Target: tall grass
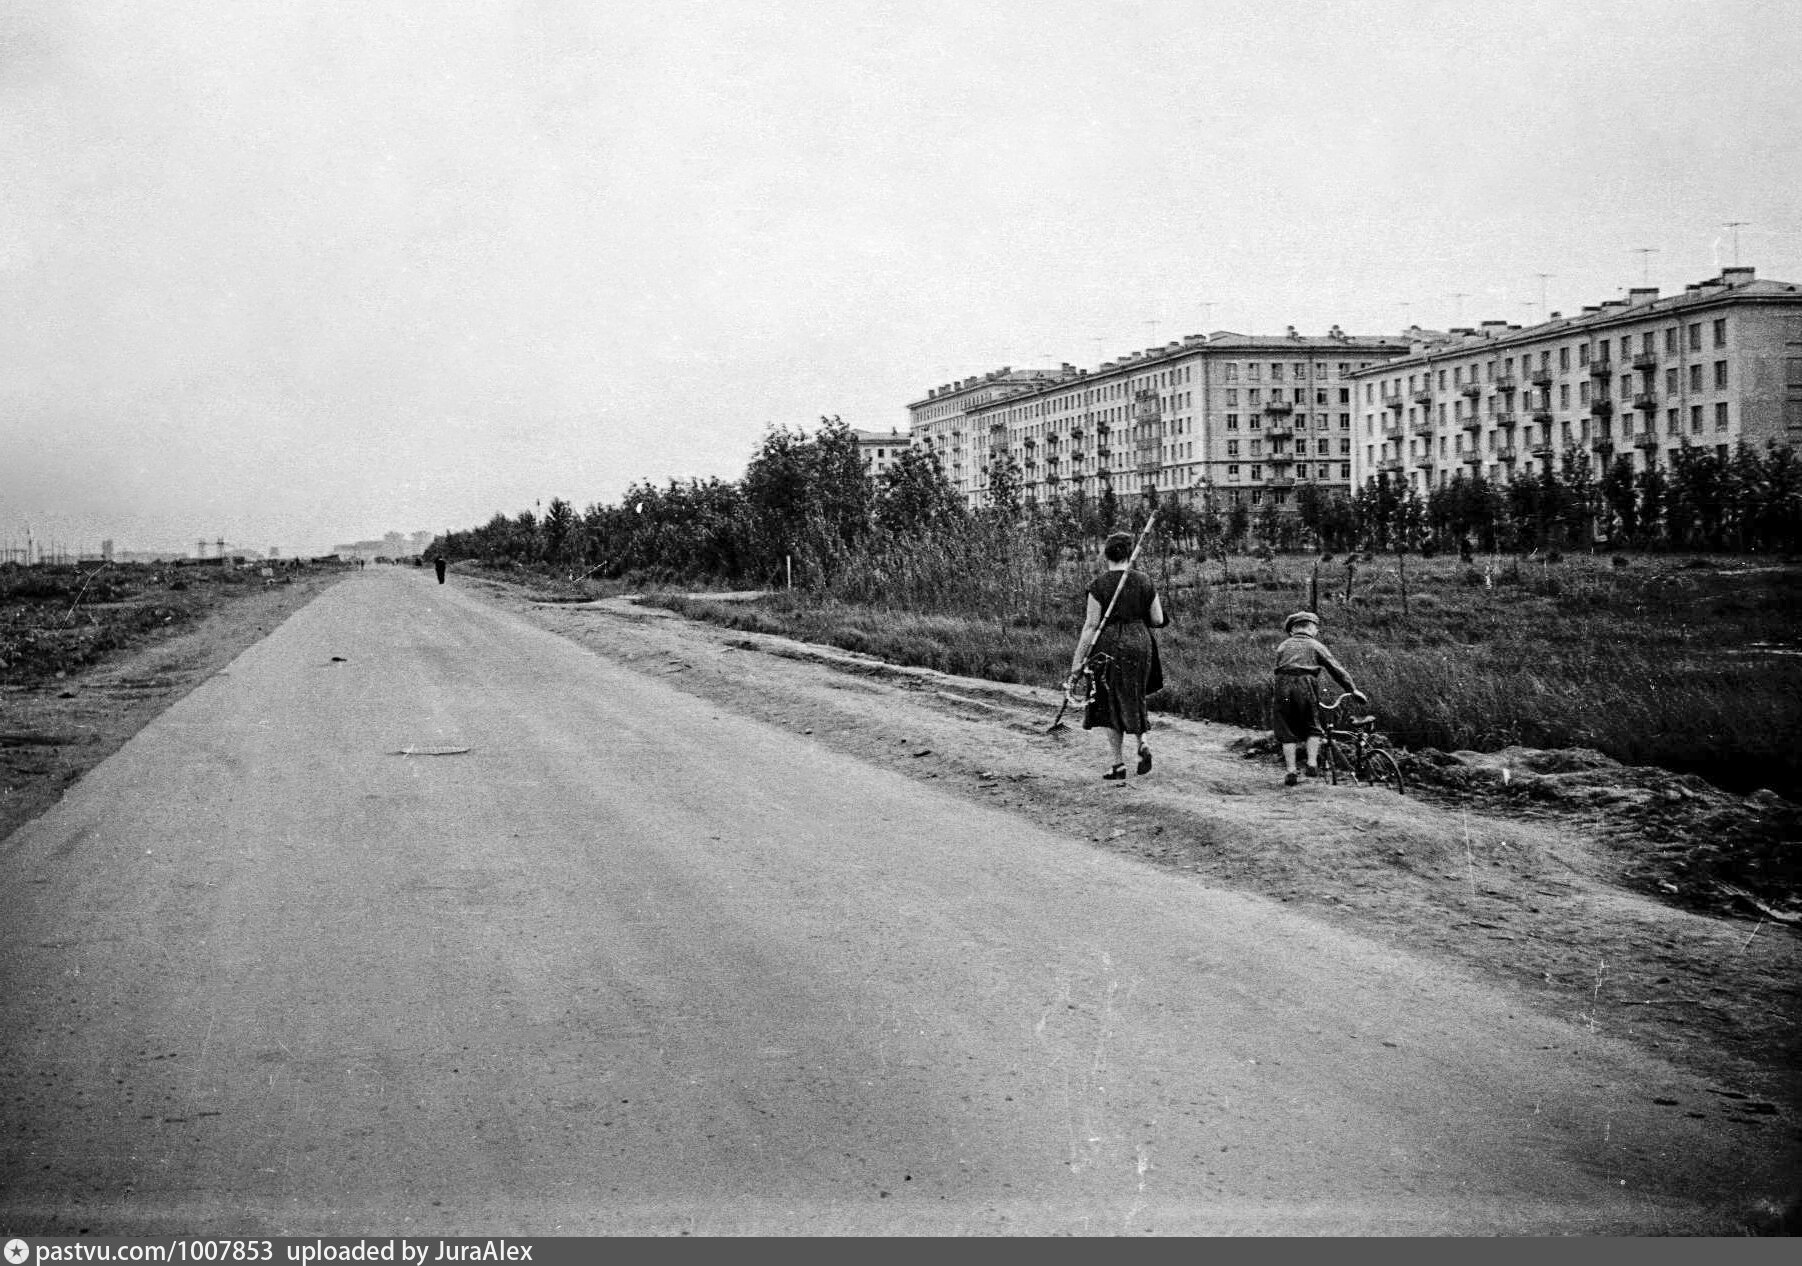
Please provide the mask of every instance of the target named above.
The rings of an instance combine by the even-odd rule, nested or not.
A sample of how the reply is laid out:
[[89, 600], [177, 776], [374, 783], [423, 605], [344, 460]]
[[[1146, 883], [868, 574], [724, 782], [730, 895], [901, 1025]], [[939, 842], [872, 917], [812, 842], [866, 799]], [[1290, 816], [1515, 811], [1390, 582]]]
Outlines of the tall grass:
[[[1169, 685], [1153, 702], [1157, 711], [1262, 729], [1271, 723], [1271, 666], [1284, 615], [1318, 597], [1324, 640], [1372, 698], [1381, 728], [1403, 747], [1483, 751], [1511, 745], [1593, 748], [1627, 763], [1659, 765], [1741, 791], [1763, 786], [1793, 795], [1802, 785], [1802, 748], [1791, 740], [1802, 717], [1802, 567], [1674, 557], [1638, 558], [1622, 568], [1605, 556], [1531, 561], [1484, 557], [1474, 563], [1364, 556], [1353, 568], [1348, 602], [1344, 559], [1319, 564], [1311, 557], [1198, 561], [1154, 553], [1141, 560], [1164, 594], [1173, 624], [1159, 634]], [[1083, 611], [1083, 589], [1100, 566], [1047, 560], [1001, 542], [977, 551], [949, 540], [890, 544], [842, 564], [827, 592], [777, 594], [750, 605], [665, 599], [693, 615], [869, 653], [888, 660], [1001, 681], [1055, 684], [1066, 670]]]

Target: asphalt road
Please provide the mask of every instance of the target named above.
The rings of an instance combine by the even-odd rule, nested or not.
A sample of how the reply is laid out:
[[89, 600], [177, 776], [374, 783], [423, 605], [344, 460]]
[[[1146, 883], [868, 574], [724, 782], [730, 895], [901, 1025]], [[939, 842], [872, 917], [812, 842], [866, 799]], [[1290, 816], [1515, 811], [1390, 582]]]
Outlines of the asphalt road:
[[732, 714], [535, 628], [424, 572], [378, 567], [340, 582], [145, 729], [45, 816], [0, 843], [6, 907], [0, 954], [0, 1232], [324, 1234], [865, 1233], [1585, 1233], [1712, 1229], [1783, 1190], [1788, 1176], [1739, 1129], [1655, 1101], [1704, 1099], [1698, 1080], [1595, 1033], [1540, 1017], [1455, 971], [979, 808]]

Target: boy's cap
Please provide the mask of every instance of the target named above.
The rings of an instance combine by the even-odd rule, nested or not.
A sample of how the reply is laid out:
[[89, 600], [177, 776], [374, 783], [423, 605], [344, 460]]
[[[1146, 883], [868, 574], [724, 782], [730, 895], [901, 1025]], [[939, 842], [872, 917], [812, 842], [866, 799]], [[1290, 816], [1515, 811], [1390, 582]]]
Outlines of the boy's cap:
[[1283, 626], [1286, 633], [1292, 631], [1295, 625], [1302, 623], [1309, 623], [1317, 626], [1321, 623], [1319, 618], [1315, 613], [1308, 611], [1297, 611], [1286, 618]]

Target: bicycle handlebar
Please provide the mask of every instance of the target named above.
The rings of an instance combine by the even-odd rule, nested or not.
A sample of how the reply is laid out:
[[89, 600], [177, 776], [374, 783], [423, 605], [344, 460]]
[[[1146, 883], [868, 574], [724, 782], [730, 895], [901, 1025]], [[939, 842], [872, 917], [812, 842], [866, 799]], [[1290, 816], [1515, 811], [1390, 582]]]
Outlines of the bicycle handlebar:
[[1359, 699], [1368, 704], [1370, 698], [1362, 691], [1343, 692], [1331, 703], [1322, 703], [1318, 705], [1324, 711], [1335, 711], [1342, 706], [1347, 699]]

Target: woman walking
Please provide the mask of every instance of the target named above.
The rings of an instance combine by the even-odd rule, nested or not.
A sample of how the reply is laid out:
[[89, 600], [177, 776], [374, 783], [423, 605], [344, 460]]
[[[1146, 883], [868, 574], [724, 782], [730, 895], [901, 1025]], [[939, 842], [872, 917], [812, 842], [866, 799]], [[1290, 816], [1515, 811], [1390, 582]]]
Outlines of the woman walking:
[[1094, 672], [1094, 689], [1084, 712], [1083, 729], [1106, 728], [1113, 766], [1103, 779], [1118, 782], [1127, 778], [1123, 756], [1125, 735], [1133, 735], [1137, 754], [1136, 773], [1144, 775], [1152, 768], [1152, 752], [1143, 739], [1148, 727], [1145, 697], [1152, 652], [1149, 630], [1165, 626], [1162, 603], [1149, 576], [1130, 568], [1135, 539], [1127, 532], [1110, 534], [1102, 550], [1108, 569], [1088, 586], [1085, 623], [1072, 659], [1071, 676], [1076, 677], [1086, 665]]

